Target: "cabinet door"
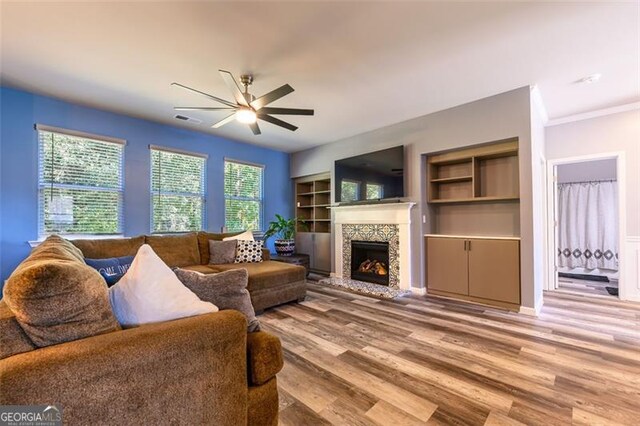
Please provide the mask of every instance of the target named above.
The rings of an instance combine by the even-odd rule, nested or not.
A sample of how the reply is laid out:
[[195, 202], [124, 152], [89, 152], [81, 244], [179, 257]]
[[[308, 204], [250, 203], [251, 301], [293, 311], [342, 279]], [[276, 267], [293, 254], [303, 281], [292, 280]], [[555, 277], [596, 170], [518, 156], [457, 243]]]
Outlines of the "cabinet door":
[[314, 248], [313, 235], [315, 234], [308, 232], [298, 232], [295, 239], [296, 241], [296, 253], [305, 254], [309, 255], [310, 259], [310, 268], [314, 268], [314, 257], [313, 252]]
[[516, 304], [520, 304], [520, 267], [519, 242], [510, 240], [479, 240], [472, 239], [469, 245], [469, 296]]
[[331, 272], [331, 233], [315, 233], [314, 254], [315, 261], [313, 266], [311, 268], [321, 272]]
[[431, 290], [435, 290], [464, 295], [468, 295], [468, 262], [464, 239], [428, 237], [426, 242], [427, 264], [427, 287]]

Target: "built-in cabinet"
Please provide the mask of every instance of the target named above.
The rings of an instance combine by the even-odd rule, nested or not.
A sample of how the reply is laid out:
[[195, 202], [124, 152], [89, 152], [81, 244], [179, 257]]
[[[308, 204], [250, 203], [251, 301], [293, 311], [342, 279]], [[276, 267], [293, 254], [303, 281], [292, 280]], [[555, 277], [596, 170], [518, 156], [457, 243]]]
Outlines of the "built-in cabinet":
[[331, 175], [327, 173], [295, 179], [295, 204], [296, 217], [305, 222], [298, 225], [296, 236], [296, 252], [310, 255], [310, 271], [319, 273], [328, 274], [331, 270], [331, 218], [330, 214], [331, 194]]
[[427, 286], [430, 293], [459, 297], [509, 308], [517, 308], [520, 304], [520, 247], [518, 238], [501, 238], [427, 235], [425, 239], [426, 245], [426, 258]]
[[427, 213], [428, 221], [425, 225], [426, 283], [428, 292], [517, 310], [520, 304], [520, 258], [519, 147], [518, 140], [514, 138], [450, 151], [425, 155]]

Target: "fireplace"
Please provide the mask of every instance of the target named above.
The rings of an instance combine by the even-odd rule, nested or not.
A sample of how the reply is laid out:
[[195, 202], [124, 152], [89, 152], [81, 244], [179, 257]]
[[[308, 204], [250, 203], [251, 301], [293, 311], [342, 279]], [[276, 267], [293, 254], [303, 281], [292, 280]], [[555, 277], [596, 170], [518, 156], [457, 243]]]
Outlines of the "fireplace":
[[389, 285], [389, 242], [384, 242], [351, 240], [351, 279], [369, 282], [387, 286]]

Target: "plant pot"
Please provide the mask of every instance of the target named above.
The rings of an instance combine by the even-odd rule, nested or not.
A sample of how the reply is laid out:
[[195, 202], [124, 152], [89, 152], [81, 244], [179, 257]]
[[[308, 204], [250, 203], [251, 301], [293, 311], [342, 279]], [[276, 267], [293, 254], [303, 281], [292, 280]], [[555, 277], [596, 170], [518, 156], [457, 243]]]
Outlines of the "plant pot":
[[274, 244], [276, 253], [281, 256], [290, 256], [294, 254], [295, 250], [295, 240], [291, 239], [277, 239]]

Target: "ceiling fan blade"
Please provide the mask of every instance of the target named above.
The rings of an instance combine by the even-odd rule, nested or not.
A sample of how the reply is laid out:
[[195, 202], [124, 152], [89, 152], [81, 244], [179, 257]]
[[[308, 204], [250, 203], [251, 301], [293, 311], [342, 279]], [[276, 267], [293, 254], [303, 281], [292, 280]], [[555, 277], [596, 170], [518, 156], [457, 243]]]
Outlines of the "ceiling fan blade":
[[186, 111], [195, 111], [199, 110], [206, 111], [230, 110], [233, 110], [237, 108], [227, 107], [174, 107], [175, 110]]
[[281, 98], [294, 91], [294, 89], [290, 85], [286, 84], [254, 100], [249, 105], [256, 110], [256, 111], [269, 104]]
[[228, 87], [231, 91], [237, 103], [243, 106], [249, 106], [241, 90], [232, 74], [228, 71], [223, 70], [219, 70], [219, 72]]
[[195, 93], [202, 95], [210, 99], [228, 106], [231, 107], [236, 107], [236, 105], [228, 101], [200, 91], [181, 84], [175, 82], [171, 85], [179, 87], [192, 92]]
[[253, 123], [250, 123], [249, 125], [254, 135], [260, 135], [261, 133], [260, 129], [257, 122]]
[[269, 114], [295, 115], [303, 115], [314, 116], [314, 109], [300, 109], [288, 108], [268, 107], [264, 107], [260, 109], [260, 113]]
[[218, 128], [234, 120], [235, 119], [235, 115], [236, 113], [235, 112], [225, 118], [217, 122], [210, 127], [214, 128]]
[[276, 125], [285, 128], [289, 130], [294, 131], [298, 129], [298, 127], [277, 118], [264, 114], [258, 114], [257, 116], [258, 118]]

